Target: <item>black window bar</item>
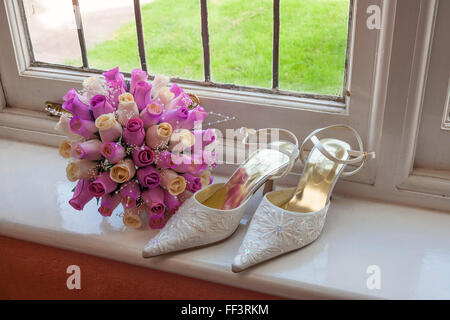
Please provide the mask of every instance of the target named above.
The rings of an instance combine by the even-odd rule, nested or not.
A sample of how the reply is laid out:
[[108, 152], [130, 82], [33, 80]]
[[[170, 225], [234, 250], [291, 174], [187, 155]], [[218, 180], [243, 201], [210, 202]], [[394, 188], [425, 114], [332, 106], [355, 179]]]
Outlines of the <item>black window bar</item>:
[[[230, 84], [216, 83], [211, 80], [211, 71], [210, 52], [208, 22], [208, 15], [207, 0], [200, 0], [201, 10], [201, 30], [203, 49], [204, 71], [204, 81], [198, 81], [172, 77], [171, 81], [175, 82], [227, 89], [242, 91], [264, 93], [275, 93], [287, 96], [306, 98], [319, 99], [338, 102], [344, 102], [346, 97], [350, 94], [346, 91], [347, 81], [347, 70], [349, 48], [350, 44], [348, 43], [346, 60], [344, 73], [343, 96], [333, 96], [320, 94], [304, 93], [279, 89], [279, 55], [280, 33], [280, 0], [273, 0], [273, 44], [272, 67], [272, 88], [263, 88]], [[103, 72], [103, 70], [93, 68], [89, 68], [85, 37], [79, 4], [79, 0], [72, 0], [75, 18], [77, 25], [78, 35], [83, 65], [82, 67], [76, 67], [44, 62], [35, 60], [33, 54], [31, 41], [22, 1], [20, 1], [21, 16], [27, 33], [27, 42], [32, 66], [39, 66], [50, 67], [73, 70], [80, 70], [97, 73]], [[140, 0], [134, 0], [134, 8], [138, 45], [138, 49], [142, 70], [148, 71], [144, 41], [143, 27]], [[348, 42], [351, 38], [351, 25], [353, 17], [354, 0], [350, 0], [348, 28]], [[130, 73], [124, 72], [125, 76], [130, 76]], [[153, 79], [152, 74], [148, 78]]]
[[142, 18], [141, 11], [140, 0], [134, 0], [134, 4], [135, 20], [137, 35], [138, 44], [138, 48], [141, 65], [141, 69], [147, 72], [147, 68], [146, 55], [144, 40], [143, 29]]
[[84, 68], [88, 69], [89, 67], [87, 54], [86, 43], [85, 39], [83, 26], [81, 14], [78, 0], [72, 0], [73, 10], [76, 24], [77, 28], [78, 36], [80, 47], [82, 59], [83, 67]]

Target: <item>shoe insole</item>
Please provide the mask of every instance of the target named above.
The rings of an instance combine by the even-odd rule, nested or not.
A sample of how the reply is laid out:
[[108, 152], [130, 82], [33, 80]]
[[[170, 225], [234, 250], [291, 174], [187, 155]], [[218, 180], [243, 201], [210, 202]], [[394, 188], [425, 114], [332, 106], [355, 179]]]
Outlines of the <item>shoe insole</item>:
[[[340, 175], [344, 168], [344, 164], [338, 164], [325, 157], [317, 148], [313, 148], [306, 162], [300, 182], [292, 198], [280, 207], [286, 210], [305, 213], [318, 211], [326, 206], [328, 199], [336, 180]], [[350, 150], [350, 144], [336, 139], [321, 139], [321, 143], [329, 153], [338, 159], [345, 160], [349, 157], [347, 150]]]
[[276, 149], [282, 149], [289, 154], [293, 152], [296, 146], [289, 142], [285, 141], [277, 142], [271, 144], [271, 148], [258, 150], [248, 157], [244, 162], [225, 184], [203, 202], [204, 205], [213, 208], [225, 210], [230, 210], [236, 208], [264, 183], [272, 176], [278, 173], [288, 165], [290, 159], [288, 155]]

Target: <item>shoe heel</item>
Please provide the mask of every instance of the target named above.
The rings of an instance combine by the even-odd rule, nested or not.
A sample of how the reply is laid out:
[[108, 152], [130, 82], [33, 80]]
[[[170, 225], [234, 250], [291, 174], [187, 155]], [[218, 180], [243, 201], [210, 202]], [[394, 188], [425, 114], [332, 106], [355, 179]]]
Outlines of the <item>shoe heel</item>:
[[265, 195], [265, 194], [274, 190], [274, 182], [273, 180], [269, 180], [265, 182], [263, 191], [263, 195]]

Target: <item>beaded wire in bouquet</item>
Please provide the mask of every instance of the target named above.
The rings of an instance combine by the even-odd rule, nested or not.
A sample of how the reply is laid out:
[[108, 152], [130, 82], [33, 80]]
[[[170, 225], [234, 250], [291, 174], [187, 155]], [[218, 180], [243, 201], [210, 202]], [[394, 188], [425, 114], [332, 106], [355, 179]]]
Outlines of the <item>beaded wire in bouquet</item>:
[[162, 228], [182, 203], [194, 193], [212, 182], [212, 178], [210, 168], [215, 166], [216, 161], [212, 146], [216, 137], [214, 129], [201, 130], [201, 125], [207, 113], [199, 104], [195, 96], [186, 93], [175, 83], [168, 89], [169, 78], [157, 75], [151, 84], [148, 80], [147, 72], [134, 68], [129, 84], [117, 67], [104, 73], [102, 77], [90, 77], [83, 82], [83, 88], [79, 93], [74, 89], [69, 90], [63, 98], [64, 102], [62, 107], [66, 112], [62, 113], [56, 128], [66, 134], [68, 139], [62, 141], [58, 152], [64, 157], [71, 159], [66, 169], [67, 178], [71, 181], [77, 181], [72, 199], [68, 202], [75, 210], [83, 210], [85, 204], [95, 198], [100, 205], [98, 212], [104, 216], [110, 216], [120, 204], [123, 208], [123, 222], [127, 227], [140, 228], [147, 216], [149, 227], [156, 229]]

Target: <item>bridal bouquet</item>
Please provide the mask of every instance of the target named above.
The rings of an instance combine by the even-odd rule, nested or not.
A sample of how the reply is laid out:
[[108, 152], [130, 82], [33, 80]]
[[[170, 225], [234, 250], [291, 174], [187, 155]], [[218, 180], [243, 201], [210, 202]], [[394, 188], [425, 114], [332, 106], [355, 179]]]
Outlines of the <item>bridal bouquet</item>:
[[126, 81], [117, 67], [104, 73], [102, 77], [90, 77], [83, 82], [83, 88], [79, 93], [74, 89], [69, 90], [63, 98], [62, 113], [56, 128], [66, 134], [69, 139], [63, 140], [58, 151], [62, 157], [71, 159], [66, 169], [67, 178], [71, 181], [78, 181], [69, 204], [77, 210], [82, 210], [86, 203], [95, 198], [100, 205], [98, 212], [104, 216], [110, 216], [115, 208], [121, 204], [123, 208], [123, 222], [127, 227], [140, 228], [146, 216], [149, 226], [155, 229], [162, 228], [182, 203], [195, 192], [213, 181], [209, 168], [215, 166], [215, 153], [209, 148], [216, 137], [213, 129], [202, 130], [201, 125], [207, 113], [198, 103], [196, 97], [186, 93], [175, 84], [168, 88], [169, 78], [162, 76], [156, 76], [152, 83], [147, 82], [148, 76], [146, 72], [138, 69], [133, 69], [130, 82]]

